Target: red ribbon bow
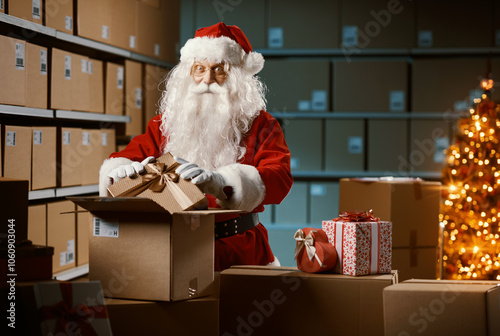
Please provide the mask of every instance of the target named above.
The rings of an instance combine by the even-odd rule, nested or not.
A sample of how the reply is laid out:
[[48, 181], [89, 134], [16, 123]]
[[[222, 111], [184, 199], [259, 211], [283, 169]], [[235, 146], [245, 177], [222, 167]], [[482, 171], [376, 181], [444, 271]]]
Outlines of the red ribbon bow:
[[378, 222], [380, 218], [374, 217], [372, 208], [368, 211], [361, 211], [357, 210], [345, 211], [339, 214], [339, 217], [333, 219], [333, 221], [357, 222]]
[[66, 334], [66, 330], [69, 326], [69, 323], [74, 323], [80, 330], [82, 335], [99, 336], [90, 323], [89, 318], [107, 318], [108, 316], [107, 310], [105, 305], [88, 306], [81, 303], [73, 307], [72, 292], [72, 284], [69, 282], [61, 282], [60, 284], [63, 300], [52, 306], [43, 306], [40, 308], [40, 312], [43, 319], [58, 319], [57, 326], [54, 334], [58, 334], [61, 332]]

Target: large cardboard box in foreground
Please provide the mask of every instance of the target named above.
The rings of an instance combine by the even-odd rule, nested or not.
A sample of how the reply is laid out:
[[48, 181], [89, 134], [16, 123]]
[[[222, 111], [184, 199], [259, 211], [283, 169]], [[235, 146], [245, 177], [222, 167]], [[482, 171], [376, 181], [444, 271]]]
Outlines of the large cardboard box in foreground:
[[375, 216], [385, 221], [393, 221], [393, 247], [436, 247], [438, 243], [440, 197], [441, 193], [441, 183], [407, 179], [384, 180], [370, 179], [340, 179], [340, 190], [339, 211], [360, 210], [366, 211], [372, 209]]
[[397, 282], [397, 272], [383, 275], [370, 275], [359, 277], [354, 277], [336, 274], [315, 274], [302, 272], [295, 268], [273, 268], [262, 266], [236, 266], [220, 273], [220, 335], [276, 335], [278, 330], [281, 335], [384, 335], [382, 293], [384, 288]]
[[500, 334], [500, 289], [498, 281], [481, 281], [423, 280], [413, 279], [385, 288], [383, 292], [385, 336], [410, 335], [474, 335], [491, 336]]
[[100, 280], [106, 297], [146, 300], [165, 301], [175, 301], [198, 297], [210, 294], [214, 278], [214, 213], [235, 212], [227, 210], [200, 210], [169, 213], [162, 207], [149, 199], [137, 197], [126, 198], [72, 197], [70, 199], [93, 214], [90, 226], [89, 275], [90, 280]]

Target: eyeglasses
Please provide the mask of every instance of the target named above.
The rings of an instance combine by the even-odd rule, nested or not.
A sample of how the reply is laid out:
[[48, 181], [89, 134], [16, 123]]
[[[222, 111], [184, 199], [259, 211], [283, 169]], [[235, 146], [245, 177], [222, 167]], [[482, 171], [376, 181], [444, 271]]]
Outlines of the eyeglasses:
[[227, 73], [224, 68], [224, 66], [220, 64], [215, 66], [211, 68], [205, 67], [204, 66], [199, 64], [195, 64], [192, 68], [191, 73], [193, 76], [199, 77], [203, 77], [206, 73], [208, 71], [213, 71], [215, 78], [225, 78], [227, 77]]

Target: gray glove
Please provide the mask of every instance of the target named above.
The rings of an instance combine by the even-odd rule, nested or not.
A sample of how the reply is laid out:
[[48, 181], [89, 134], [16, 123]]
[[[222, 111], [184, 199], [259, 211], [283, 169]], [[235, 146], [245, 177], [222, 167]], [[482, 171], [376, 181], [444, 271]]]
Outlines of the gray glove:
[[107, 175], [109, 177], [113, 180], [113, 184], [117, 182], [123, 178], [127, 177], [135, 177], [139, 174], [145, 172], [145, 165], [155, 160], [156, 159], [152, 156], [145, 158], [142, 162], [133, 162], [130, 164], [120, 166], [110, 171]]
[[223, 190], [226, 185], [224, 178], [220, 173], [207, 169], [176, 156], [173, 158], [181, 165], [176, 169], [176, 173], [180, 175], [180, 177], [186, 180], [190, 179], [192, 183], [197, 185], [204, 193], [212, 195], [219, 199], [223, 200], [227, 199], [227, 196]]

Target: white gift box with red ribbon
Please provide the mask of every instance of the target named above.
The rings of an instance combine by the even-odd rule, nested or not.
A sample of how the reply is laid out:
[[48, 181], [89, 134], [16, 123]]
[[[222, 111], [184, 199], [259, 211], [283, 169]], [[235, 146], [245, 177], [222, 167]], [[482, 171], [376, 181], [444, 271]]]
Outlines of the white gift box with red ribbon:
[[327, 234], [329, 242], [334, 245], [338, 255], [338, 260], [334, 271], [337, 273], [356, 276], [361, 275], [391, 273], [392, 245], [392, 222], [385, 221], [371, 222], [322, 221], [322, 228]]

